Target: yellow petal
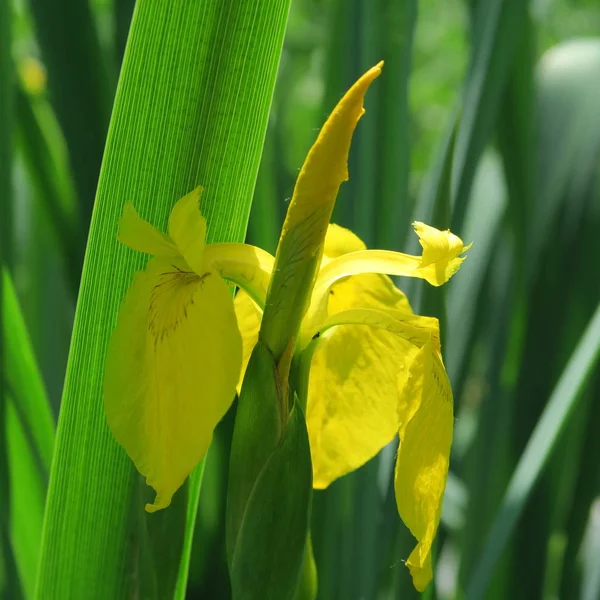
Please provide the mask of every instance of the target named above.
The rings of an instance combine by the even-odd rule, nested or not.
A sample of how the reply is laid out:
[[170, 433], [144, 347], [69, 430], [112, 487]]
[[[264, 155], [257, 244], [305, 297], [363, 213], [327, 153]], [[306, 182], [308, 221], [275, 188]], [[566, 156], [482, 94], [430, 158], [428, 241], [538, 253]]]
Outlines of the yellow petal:
[[408, 372], [400, 373], [399, 380], [401, 399], [399, 405], [400, 443], [395, 472], [395, 491], [399, 514], [418, 542], [406, 563], [411, 573], [416, 590], [423, 591], [432, 578], [431, 555], [431, 546], [436, 534], [441, 514], [442, 502], [448, 471], [450, 450], [453, 432], [453, 398], [446, 372], [438, 355], [428, 343], [418, 353]]
[[346, 277], [367, 273], [374, 273], [422, 278], [435, 286], [443, 285], [457, 271], [464, 259], [457, 256], [468, 250], [471, 246], [464, 247], [461, 239], [448, 231], [442, 232], [423, 224], [414, 224], [425, 252], [420, 257], [397, 252], [380, 250], [360, 250], [344, 254], [324, 265], [319, 274], [315, 285], [310, 312], [312, 312], [335, 282]]
[[262, 316], [262, 312], [257, 305], [244, 290], [240, 289], [237, 293], [234, 302], [235, 311], [238, 327], [242, 337], [243, 345], [243, 353], [242, 366], [238, 386], [238, 393], [239, 393], [245, 372], [253, 349], [257, 342]]
[[306, 416], [313, 464], [313, 486], [318, 489], [326, 488], [331, 482], [363, 465], [395, 437], [397, 432], [398, 372], [407, 368], [418, 350], [409, 342], [395, 334], [361, 325], [347, 325], [331, 329], [320, 338], [311, 362]]
[[124, 207], [123, 214], [119, 221], [119, 233], [117, 237], [120, 242], [137, 251], [142, 252], [156, 256], [171, 257], [175, 257], [179, 256], [179, 252], [168, 236], [154, 228], [151, 224], [140, 218], [132, 203], [128, 202]]
[[[321, 288], [315, 288], [309, 310], [304, 320], [299, 341], [300, 349], [307, 345], [314, 334], [328, 317], [339, 312], [355, 308], [374, 308], [384, 310], [391, 309], [412, 312], [405, 294], [398, 289], [388, 276], [366, 272], [348, 277], [335, 279], [331, 284]], [[332, 224], [327, 233], [323, 264], [335, 262], [342, 256], [365, 250], [365, 244], [351, 231]], [[319, 275], [318, 281], [322, 281], [321, 273], [327, 272], [328, 266], [323, 266]]]
[[423, 251], [419, 271], [424, 279], [434, 286], [438, 286], [448, 281], [459, 268], [464, 258], [459, 256], [470, 248], [472, 244], [465, 247], [461, 239], [449, 231], [442, 231], [420, 222], [414, 222], [413, 226], [419, 238]]
[[242, 358], [242, 342], [237, 328], [231, 295], [227, 284], [214, 272], [208, 271], [200, 275], [182, 269], [183, 262], [151, 259], [145, 271], [136, 274], [120, 309], [116, 328], [110, 340], [106, 361], [104, 387], [104, 401], [108, 423], [116, 439], [124, 448], [148, 483], [157, 493], [154, 503], [145, 507], [150, 512], [169, 506], [174, 493], [205, 454], [211, 441], [213, 430], [228, 409], [234, 397]]
[[363, 98], [370, 84], [380, 75], [382, 67], [382, 62], [365, 73], [342, 98], [322, 128], [316, 141], [309, 152], [298, 178], [286, 216], [278, 246], [275, 265], [269, 291], [269, 299], [266, 306], [261, 338], [270, 349], [278, 362], [290, 343], [295, 343], [302, 319], [309, 305], [313, 286], [323, 253], [324, 239], [340, 185], [348, 179], [347, 162], [352, 136], [359, 120], [363, 113]]
[[274, 257], [267, 252], [257, 247], [240, 243], [218, 243], [206, 245], [204, 252], [204, 261], [219, 272], [220, 276], [231, 281], [247, 292], [254, 301], [263, 309], [274, 264]]
[[366, 246], [362, 240], [354, 233], [350, 230], [334, 224], [330, 224], [327, 230], [324, 245], [324, 263], [326, 259], [330, 260], [354, 251], [366, 250]]
[[172, 209], [168, 226], [169, 234], [187, 263], [196, 274], [202, 275], [204, 268], [203, 260], [206, 232], [206, 221], [200, 214], [199, 201], [203, 188], [198, 187], [179, 200]]
[[369, 308], [355, 308], [335, 313], [327, 318], [319, 329], [319, 333], [323, 333], [332, 327], [350, 325], [359, 325], [383, 330], [400, 336], [419, 348], [429, 342], [438, 352], [440, 350], [439, 329], [439, 323], [437, 319], [432, 317], [422, 317], [406, 311], [388, 309], [384, 310]]

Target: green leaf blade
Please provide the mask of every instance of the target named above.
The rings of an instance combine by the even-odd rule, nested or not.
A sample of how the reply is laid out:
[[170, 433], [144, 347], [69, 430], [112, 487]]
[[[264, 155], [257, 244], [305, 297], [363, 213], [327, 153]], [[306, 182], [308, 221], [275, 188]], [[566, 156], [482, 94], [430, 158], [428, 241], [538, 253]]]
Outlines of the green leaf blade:
[[110, 435], [103, 411], [102, 388], [104, 358], [109, 336], [115, 323], [120, 301], [135, 269], [145, 260], [116, 242], [117, 221], [125, 201], [133, 201], [142, 216], [163, 230], [173, 203], [200, 183], [206, 188], [202, 207], [209, 226], [209, 241], [242, 241], [248, 215], [290, 1], [228, 1], [158, 3], [142, 0], [136, 6], [106, 148], [85, 261], [57, 437], [55, 458], [48, 497], [37, 598], [122, 598], [139, 591], [144, 575], [136, 570], [141, 541], [140, 517], [144, 504], [133, 500], [139, 481], [131, 462]]

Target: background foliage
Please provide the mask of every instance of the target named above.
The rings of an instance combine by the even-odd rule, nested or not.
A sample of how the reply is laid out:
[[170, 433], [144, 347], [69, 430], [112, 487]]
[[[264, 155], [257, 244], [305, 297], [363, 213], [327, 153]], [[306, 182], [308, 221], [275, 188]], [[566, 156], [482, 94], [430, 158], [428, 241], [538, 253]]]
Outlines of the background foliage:
[[[600, 237], [600, 185], [600, 11], [599, 0], [401, 0], [293, 0], [248, 228], [248, 240], [273, 252], [298, 169], [328, 112], [357, 75], [383, 57], [385, 73], [370, 91], [350, 159], [350, 181], [342, 189], [334, 220], [355, 230], [370, 246], [415, 250], [409, 222], [416, 218], [451, 228], [474, 247], [459, 274], [444, 292], [401, 281], [415, 309], [442, 319], [445, 359], [455, 393], [456, 427], [451, 468], [438, 543], [436, 582], [423, 595], [429, 598], [600, 598], [600, 436], [600, 379], [597, 366], [600, 342]], [[3, 337], [0, 346], [0, 580], [5, 598], [33, 598], [54, 432], [60, 403], [85, 245], [105, 141], [134, 0], [62, 0], [58, 11], [42, 0], [0, 0], [0, 245]], [[403, 563], [413, 543], [397, 516], [391, 483], [393, 444], [365, 467], [314, 496], [313, 539], [321, 599], [383, 599], [416, 597]], [[223, 530], [228, 458], [233, 419], [230, 413], [221, 424], [206, 462], [190, 563], [188, 598], [229, 598]], [[250, 113], [235, 113], [238, 126], [253, 126]]]

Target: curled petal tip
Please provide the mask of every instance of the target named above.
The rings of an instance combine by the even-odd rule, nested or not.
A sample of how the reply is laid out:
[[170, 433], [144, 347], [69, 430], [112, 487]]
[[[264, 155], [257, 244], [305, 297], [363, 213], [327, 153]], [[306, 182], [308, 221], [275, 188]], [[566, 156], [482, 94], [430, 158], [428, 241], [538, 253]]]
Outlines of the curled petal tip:
[[153, 504], [148, 503], [144, 506], [147, 513], [153, 513], [168, 507], [171, 503], [172, 496], [165, 500], [161, 495], [162, 494], [157, 494]]

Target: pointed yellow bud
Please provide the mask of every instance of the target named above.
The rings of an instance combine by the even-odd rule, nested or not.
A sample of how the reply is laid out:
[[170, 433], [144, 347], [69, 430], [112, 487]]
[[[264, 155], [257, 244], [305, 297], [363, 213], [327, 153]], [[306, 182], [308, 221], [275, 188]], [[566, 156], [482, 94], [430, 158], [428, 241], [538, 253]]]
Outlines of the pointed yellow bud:
[[261, 333], [261, 337], [278, 361], [291, 342], [295, 342], [302, 319], [308, 308], [315, 278], [320, 266], [325, 236], [340, 185], [348, 179], [347, 161], [351, 141], [356, 125], [364, 113], [363, 100], [368, 87], [382, 73], [382, 61], [363, 75], [342, 98], [322, 128], [316, 141], [309, 152], [298, 178], [284, 224], [277, 251], [275, 268], [269, 291]]

